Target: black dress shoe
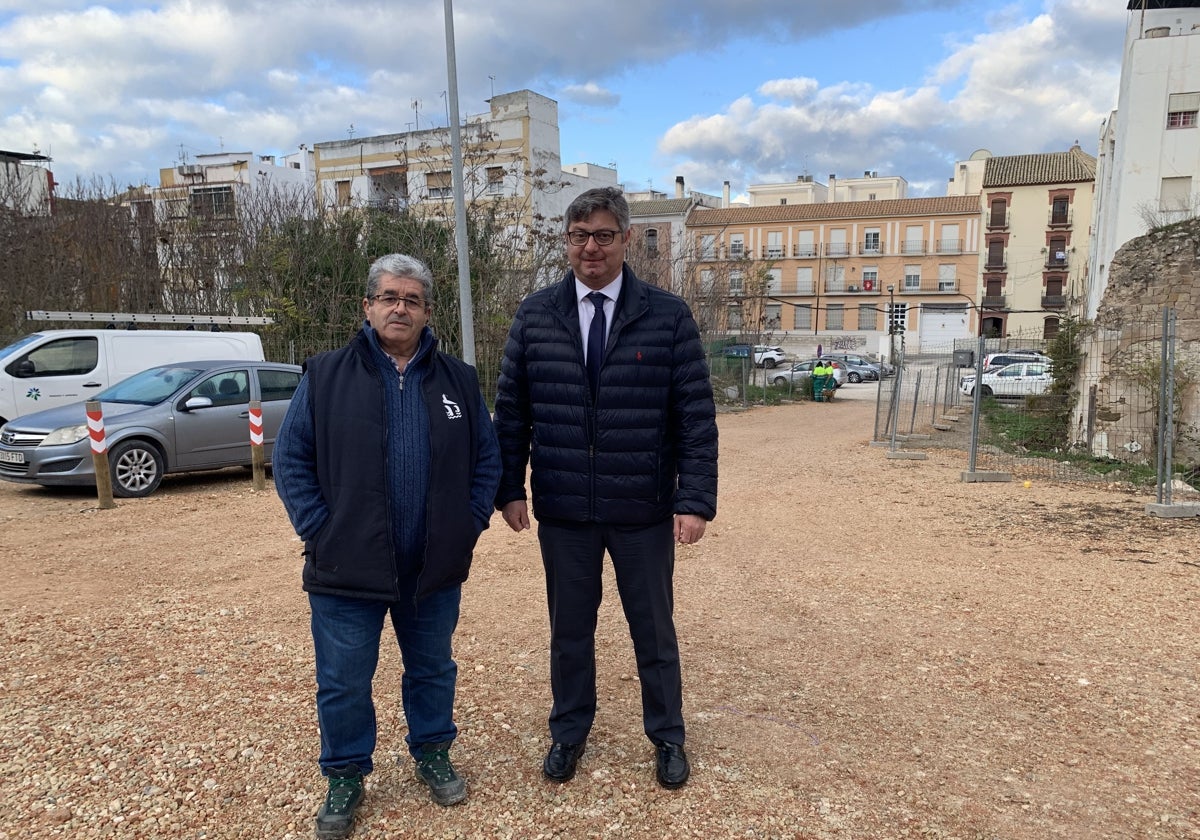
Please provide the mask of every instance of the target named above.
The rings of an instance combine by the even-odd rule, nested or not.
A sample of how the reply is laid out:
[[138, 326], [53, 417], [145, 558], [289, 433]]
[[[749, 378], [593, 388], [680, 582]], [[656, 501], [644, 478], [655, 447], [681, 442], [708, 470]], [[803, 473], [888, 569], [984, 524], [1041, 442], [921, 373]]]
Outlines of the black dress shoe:
[[667, 789], [676, 789], [682, 786], [688, 781], [690, 774], [690, 765], [685, 751], [682, 745], [666, 742], [658, 742], [657, 747], [657, 779], [660, 785]]
[[584, 751], [584, 743], [576, 744], [569, 744], [554, 742], [543, 763], [543, 773], [546, 778], [558, 782], [567, 782], [575, 775], [578, 762]]

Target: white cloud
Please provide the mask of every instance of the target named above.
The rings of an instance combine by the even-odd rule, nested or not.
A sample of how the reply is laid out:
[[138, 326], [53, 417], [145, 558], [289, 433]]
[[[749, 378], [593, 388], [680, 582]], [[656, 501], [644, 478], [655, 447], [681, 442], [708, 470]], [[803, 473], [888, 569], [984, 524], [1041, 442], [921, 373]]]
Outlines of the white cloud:
[[[756, 98], [741, 97], [717, 113], [692, 117], [666, 129], [657, 146], [661, 156], [686, 162], [692, 180], [709, 186], [731, 178], [735, 185], [790, 179], [797, 174], [856, 174], [870, 169], [907, 178], [913, 194], [942, 194], [953, 162], [984, 146], [997, 155], [1064, 150], [1077, 140], [1093, 155], [1099, 123], [1115, 104], [1124, 13], [1096, 0], [1067, 0], [1048, 4], [1046, 12], [1029, 21], [999, 19], [1007, 27], [975, 37], [931, 68], [926, 85], [882, 91], [853, 81], [821, 86], [811, 78], [775, 79], [759, 85]], [[1107, 61], [1098, 66], [1095, 40], [1108, 40]], [[1087, 17], [1090, 43], [1080, 44], [1077, 23]]]
[[[950, 45], [943, 61], [931, 55], [927, 79], [901, 80], [889, 90], [851, 76], [821, 83], [798, 49], [796, 67], [703, 107], [689, 118], [659, 127], [661, 112], [630, 114], [631, 89], [660, 91], [664, 107], [687, 84], [661, 74], [681, 54], [706, 57], [705, 72], [721, 76], [721, 51], [737, 40], [741, 58], [759, 43], [800, 43], [874, 20], [881, 28], [907, 14], [980, 6], [979, 0], [865, 0], [836, 4], [767, 0], [742, 5], [720, 0], [660, 0], [587, 15], [556, 0], [455, 0], [455, 32], [460, 104], [465, 113], [479, 113], [492, 93], [528, 88], [562, 100], [560, 119], [620, 130], [626, 142], [638, 143], [657, 164], [701, 189], [732, 179], [740, 190], [748, 180], [870, 169], [903, 175], [913, 184], [944, 184], [950, 163], [982, 145], [1000, 154], [1062, 147], [1078, 138], [1090, 152], [1099, 119], [1113, 106], [1125, 5], [1107, 0], [1047, 0], [1042, 15], [1030, 21], [1013, 5], [993, 15], [990, 31]], [[0, 51], [0, 149], [53, 149], [56, 172], [116, 173], [118, 178], [153, 177], [183, 151], [210, 152], [224, 146], [264, 153], [293, 151], [299, 144], [345, 138], [352, 123], [358, 136], [405, 131], [417, 120], [410, 103], [419, 101], [421, 127], [445, 123], [444, 4], [438, 0], [344, 0], [335, 7], [306, 0], [161, 0], [45, 0], [38, 6], [1, 0]], [[589, 136], [584, 151], [601, 163], [630, 154]]]
[[562, 89], [561, 93], [565, 97], [576, 103], [606, 108], [616, 107], [620, 101], [620, 95], [593, 82], [580, 85], [568, 85]]

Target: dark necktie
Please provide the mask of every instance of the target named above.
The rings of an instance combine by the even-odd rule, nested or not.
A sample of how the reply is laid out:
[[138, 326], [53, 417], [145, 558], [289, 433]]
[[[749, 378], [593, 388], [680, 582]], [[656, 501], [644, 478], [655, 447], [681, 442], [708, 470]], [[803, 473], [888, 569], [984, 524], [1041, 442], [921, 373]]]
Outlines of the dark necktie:
[[586, 295], [594, 308], [594, 313], [589, 330], [587, 348], [587, 368], [590, 386], [594, 397], [597, 393], [600, 369], [604, 351], [606, 331], [606, 324], [604, 306], [606, 296], [599, 292], [593, 292]]

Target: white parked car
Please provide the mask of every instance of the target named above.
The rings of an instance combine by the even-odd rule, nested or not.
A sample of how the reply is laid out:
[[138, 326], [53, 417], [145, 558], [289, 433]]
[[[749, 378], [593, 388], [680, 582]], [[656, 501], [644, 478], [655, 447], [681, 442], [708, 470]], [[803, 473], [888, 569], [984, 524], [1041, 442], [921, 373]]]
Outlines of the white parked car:
[[783, 362], [786, 357], [782, 347], [778, 346], [757, 345], [753, 348], [754, 364], [759, 367], [764, 367], [768, 369], [772, 369]]
[[[982, 396], [1011, 397], [1023, 397], [1029, 395], [1044, 394], [1049, 390], [1053, 382], [1050, 365], [1040, 362], [1023, 362], [1008, 365], [992, 372], [984, 372], [979, 392]], [[964, 395], [973, 396], [975, 388], [975, 376], [969, 373], [960, 381], [960, 390]]]

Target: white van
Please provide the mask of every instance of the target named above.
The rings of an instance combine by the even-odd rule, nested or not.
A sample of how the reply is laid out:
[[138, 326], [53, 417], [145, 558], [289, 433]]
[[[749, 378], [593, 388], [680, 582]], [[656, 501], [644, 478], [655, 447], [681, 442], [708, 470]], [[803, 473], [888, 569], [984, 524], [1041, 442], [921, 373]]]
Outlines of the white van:
[[56, 329], [33, 333], [0, 350], [0, 425], [25, 414], [92, 398], [101, 390], [147, 368], [172, 362], [202, 360], [265, 360], [260, 336], [249, 332], [217, 332], [170, 330]]

